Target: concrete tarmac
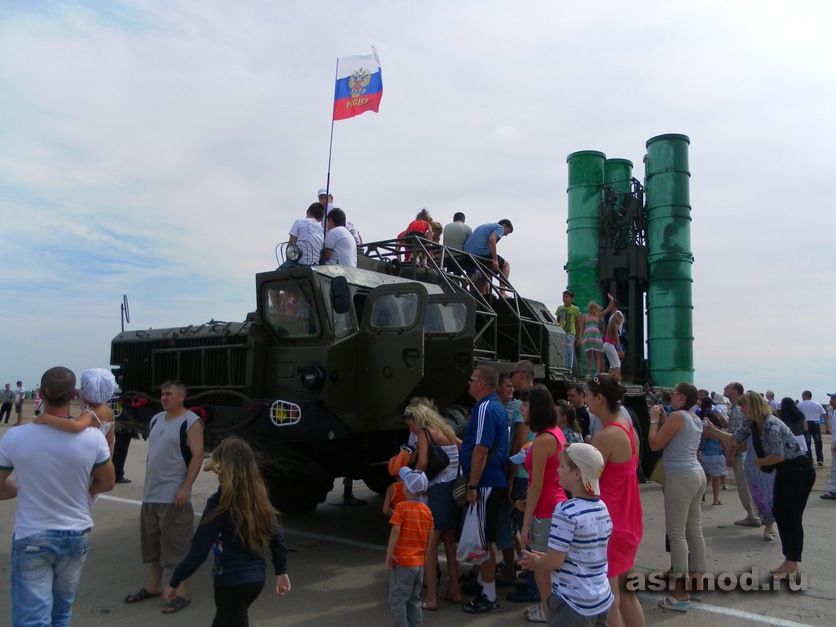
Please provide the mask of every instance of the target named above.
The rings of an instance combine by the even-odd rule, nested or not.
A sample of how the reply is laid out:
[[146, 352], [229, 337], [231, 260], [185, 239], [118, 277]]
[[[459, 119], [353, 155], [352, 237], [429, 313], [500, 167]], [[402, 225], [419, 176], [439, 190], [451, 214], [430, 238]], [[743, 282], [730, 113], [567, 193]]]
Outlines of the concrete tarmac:
[[[345, 507], [328, 504], [341, 501], [342, 485], [338, 482], [328, 500], [309, 516], [284, 519], [292, 590], [281, 599], [272, 590], [272, 577], [249, 612], [252, 626], [299, 625], [357, 626], [388, 625], [389, 618], [387, 602], [388, 574], [384, 562], [388, 530], [387, 518], [381, 513], [382, 498], [366, 489], [361, 482], [354, 482], [354, 495], [368, 502], [364, 507]], [[147, 445], [140, 439], [132, 442], [125, 473], [132, 483], [118, 484], [112, 492], [102, 495], [93, 510], [95, 523], [90, 552], [74, 608], [72, 625], [87, 627], [118, 625], [129, 627], [210, 625], [214, 614], [210, 557], [190, 581], [191, 605], [178, 614], [163, 616], [159, 598], [128, 606], [122, 599], [145, 585], [147, 570], [140, 560], [138, 523]], [[836, 625], [836, 576], [833, 525], [836, 520], [836, 503], [817, 498], [830, 472], [829, 436], [825, 436], [826, 467], [818, 469], [818, 480], [805, 512], [804, 591], [789, 591], [785, 582], [777, 591], [710, 591], [685, 614], [661, 610], [655, 604], [664, 594], [650, 591], [639, 594], [648, 625], [675, 625], [679, 627], [707, 624], [732, 627], [755, 625]], [[780, 541], [765, 542], [759, 529], [733, 526], [733, 521], [744, 516], [732, 482], [721, 494], [722, 506], [704, 505], [702, 511], [709, 572], [735, 575], [756, 569], [762, 585], [771, 582], [768, 570], [782, 562]], [[636, 573], [646, 574], [668, 570], [670, 557], [664, 551], [664, 515], [661, 488], [653, 483], [641, 486], [645, 525], [644, 538], [637, 557]], [[424, 625], [524, 625], [524, 604], [511, 604], [503, 598], [509, 589], [501, 588], [501, 611], [482, 616], [465, 615], [460, 606], [441, 601], [438, 612], [424, 611]], [[14, 500], [0, 502], [0, 525], [4, 538], [0, 545], [0, 626], [10, 624], [9, 585], [10, 540], [15, 508]], [[193, 501], [198, 517], [218, 482], [214, 473], [203, 472], [194, 486]], [[442, 565], [441, 595], [446, 589], [446, 572]], [[0, 426], [0, 437], [13, 427]]]

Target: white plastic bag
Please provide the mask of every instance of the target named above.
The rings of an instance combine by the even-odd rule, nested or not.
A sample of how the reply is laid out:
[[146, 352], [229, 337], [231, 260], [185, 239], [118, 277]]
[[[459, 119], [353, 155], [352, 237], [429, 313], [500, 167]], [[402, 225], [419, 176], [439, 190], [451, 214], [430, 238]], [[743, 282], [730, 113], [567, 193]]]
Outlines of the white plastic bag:
[[488, 495], [479, 495], [482, 497], [475, 503], [468, 506], [459, 543], [457, 549], [457, 561], [464, 564], [478, 565], [485, 561], [489, 556], [485, 539], [485, 503]]

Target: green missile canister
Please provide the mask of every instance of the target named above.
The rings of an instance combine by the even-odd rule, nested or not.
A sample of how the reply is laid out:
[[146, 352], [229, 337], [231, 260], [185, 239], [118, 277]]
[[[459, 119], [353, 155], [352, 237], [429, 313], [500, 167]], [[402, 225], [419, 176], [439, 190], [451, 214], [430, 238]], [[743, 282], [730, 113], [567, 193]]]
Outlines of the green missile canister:
[[650, 138], [646, 144], [646, 195], [649, 280], [648, 299], [648, 353], [651, 379], [659, 386], [673, 386], [682, 381], [693, 382], [693, 346], [692, 255], [690, 236], [691, 210], [689, 192], [690, 176], [688, 160], [689, 137], [679, 134], [666, 134]]
[[[604, 172], [605, 154], [597, 151], [578, 151], [568, 155], [568, 216], [567, 220], [568, 246], [568, 261], [565, 267], [568, 275], [568, 286], [575, 294], [575, 303], [580, 309], [583, 315], [586, 311], [587, 303], [593, 300], [601, 304], [602, 293], [599, 284], [598, 270], [599, 220], [599, 209]], [[579, 360], [580, 371], [585, 371], [585, 356], [581, 353]]]

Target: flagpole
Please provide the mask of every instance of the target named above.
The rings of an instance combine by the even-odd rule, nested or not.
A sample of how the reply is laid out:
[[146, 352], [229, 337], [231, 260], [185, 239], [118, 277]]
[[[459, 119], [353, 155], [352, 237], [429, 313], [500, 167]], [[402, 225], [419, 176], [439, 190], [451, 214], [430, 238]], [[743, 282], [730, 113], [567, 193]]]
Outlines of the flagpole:
[[327, 218], [328, 208], [327, 208], [330, 191], [330, 173], [333, 143], [334, 119], [334, 103], [336, 100], [337, 78], [339, 67], [339, 58], [337, 58], [335, 69], [335, 80], [334, 78], [335, 92], [334, 97], [332, 100], [332, 119], [330, 133], [328, 163], [327, 167], [326, 188], [325, 216], [323, 219], [323, 232], [327, 233]]

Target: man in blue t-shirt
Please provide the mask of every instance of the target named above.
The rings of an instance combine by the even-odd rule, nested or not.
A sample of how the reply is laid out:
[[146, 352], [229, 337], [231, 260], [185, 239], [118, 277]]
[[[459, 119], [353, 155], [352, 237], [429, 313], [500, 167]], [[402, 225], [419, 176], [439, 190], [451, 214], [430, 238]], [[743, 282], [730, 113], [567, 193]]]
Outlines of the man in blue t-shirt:
[[499, 610], [499, 604], [496, 593], [496, 559], [492, 543], [496, 541], [497, 524], [503, 502], [506, 497], [508, 452], [508, 426], [505, 410], [497, 398], [498, 372], [489, 366], [478, 366], [469, 379], [468, 393], [478, 402], [473, 408], [466, 429], [461, 449], [460, 458], [464, 476], [468, 477], [467, 492], [467, 503], [474, 504], [481, 499], [485, 501], [485, 539], [489, 547], [489, 558], [481, 564], [477, 581], [482, 587], [482, 594], [462, 607], [466, 613], [482, 613]]
[[[464, 251], [478, 258], [491, 268], [494, 275], [499, 271], [507, 281], [510, 274], [510, 265], [506, 260], [497, 254], [496, 247], [497, 243], [502, 237], [513, 233], [513, 226], [509, 220], [503, 219], [496, 223], [484, 224], [476, 228], [464, 244]], [[477, 269], [468, 258], [461, 266], [468, 272], [475, 272]]]

